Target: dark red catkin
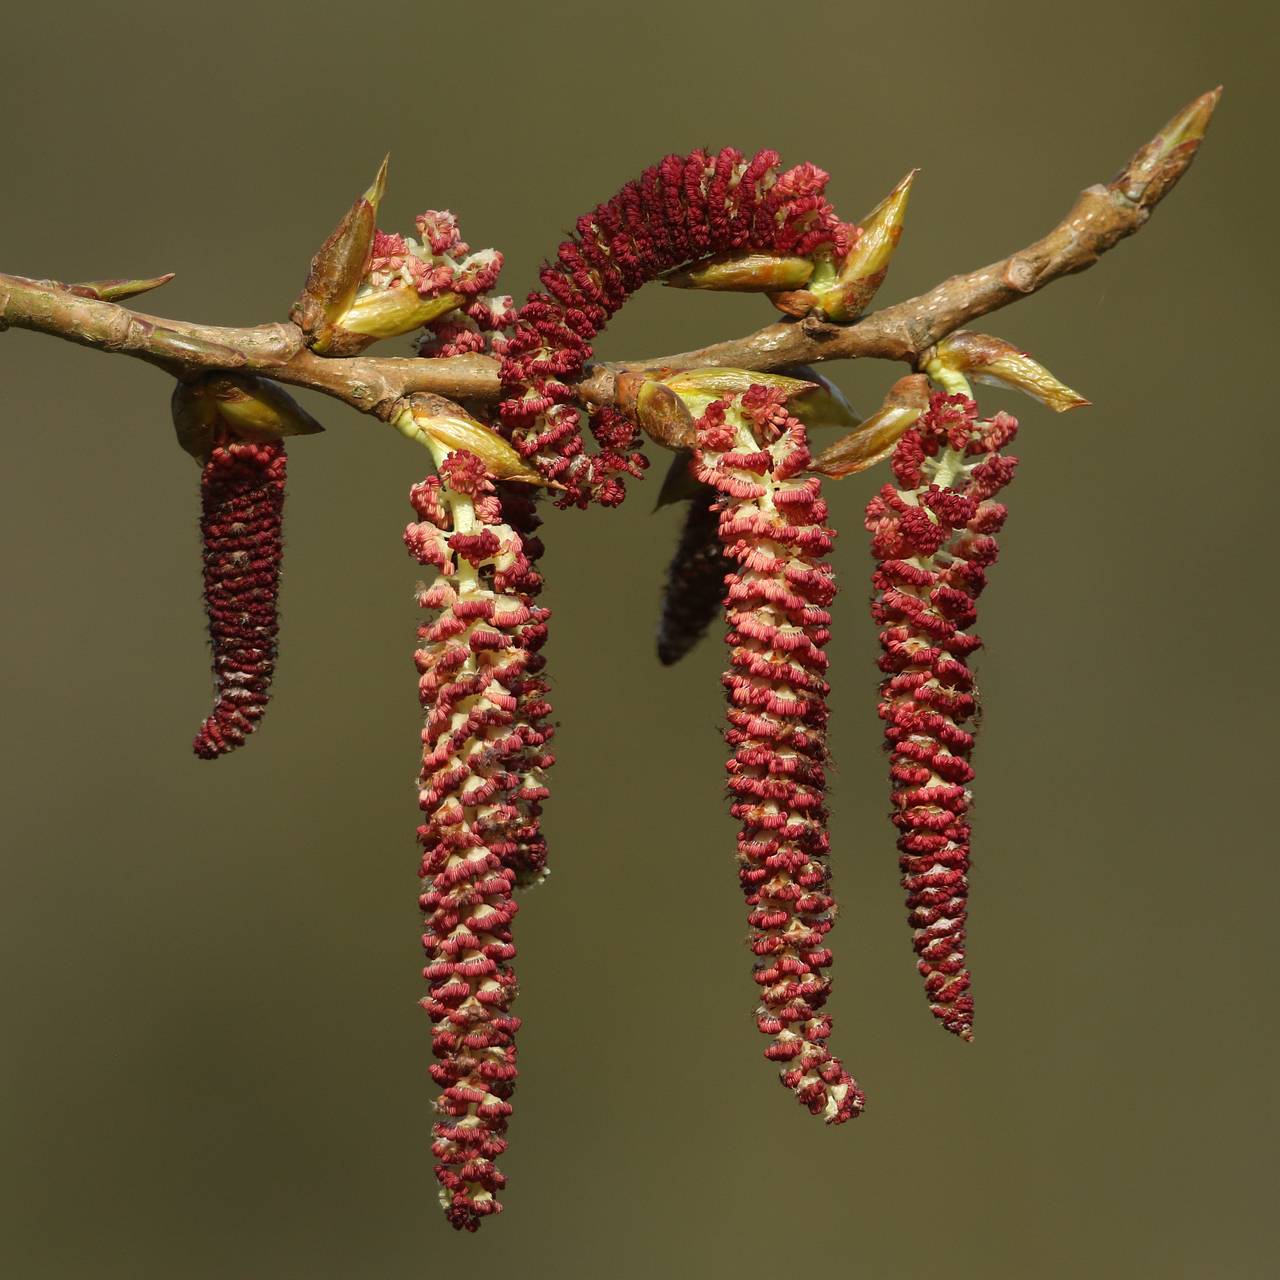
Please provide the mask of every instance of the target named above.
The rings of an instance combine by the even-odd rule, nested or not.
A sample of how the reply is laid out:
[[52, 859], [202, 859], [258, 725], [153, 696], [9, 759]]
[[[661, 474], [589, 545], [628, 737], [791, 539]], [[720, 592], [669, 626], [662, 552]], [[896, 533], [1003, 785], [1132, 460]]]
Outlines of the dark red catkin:
[[724, 581], [730, 662], [723, 680], [728, 696], [729, 787], [732, 813], [742, 824], [738, 840], [739, 878], [747, 900], [760, 1003], [756, 1025], [772, 1040], [764, 1055], [779, 1065], [781, 1081], [811, 1113], [834, 1125], [859, 1115], [865, 1102], [858, 1084], [826, 1047], [832, 1019], [822, 1010], [830, 991], [831, 952], [825, 943], [837, 910], [830, 892], [825, 784], [827, 707], [826, 652], [835, 579], [826, 557], [832, 543], [819, 477], [802, 475], [810, 459], [803, 424], [787, 414], [780, 394], [756, 385], [741, 396], [712, 403], [699, 421], [698, 476], [719, 492], [720, 538], [735, 570]]
[[565, 486], [559, 505], [618, 504], [624, 496], [623, 475], [638, 475], [645, 461], [634, 449], [639, 434], [615, 409], [594, 412], [590, 426], [602, 448], [596, 453], [586, 453], [573, 383], [591, 354], [591, 341], [636, 289], [671, 269], [723, 251], [758, 250], [803, 256], [823, 251], [841, 257], [848, 251], [853, 229], [839, 220], [823, 194], [828, 174], [807, 163], [777, 174], [777, 152], [763, 151], [748, 159], [731, 147], [713, 154], [698, 150], [686, 156], [670, 155], [624, 186], [618, 194], [577, 220], [575, 235], [561, 244], [555, 260], [540, 270], [544, 292], [533, 292], [517, 313], [511, 337], [495, 341], [506, 398], [498, 405], [502, 426], [521, 453], [537, 465], [546, 478]]
[[1004, 412], [982, 421], [973, 401], [962, 394], [936, 394], [917, 423], [899, 440], [891, 460], [897, 486], [886, 484], [868, 506], [866, 520], [875, 559], [873, 618], [882, 626], [880, 713], [890, 756], [893, 814], [914, 947], [932, 1012], [952, 1033], [971, 1039], [973, 1008], [965, 946], [970, 855], [969, 792], [973, 735], [966, 727], [977, 713], [977, 693], [968, 658], [982, 643], [972, 629], [987, 569], [997, 558], [996, 534], [1004, 522], [1007, 509], [993, 498], [1011, 479], [1017, 460], [999, 452], [1016, 434], [1017, 422]]
[[[533, 501], [517, 485], [492, 482], [478, 456], [433, 447], [441, 472], [412, 491], [418, 516], [405, 536], [414, 559], [439, 571], [419, 602], [437, 616], [421, 628], [417, 662], [426, 721], [420, 789], [424, 932], [436, 1082], [441, 1086], [433, 1149], [446, 1217], [457, 1228], [471, 1230], [500, 1209], [505, 1177], [499, 1169], [516, 1077], [512, 920], [517, 909], [513, 888], [542, 878], [547, 854], [539, 822], [551, 732], [542, 657], [548, 611], [535, 602], [542, 583], [534, 565], [541, 550]], [[466, 313], [478, 332], [457, 321], [438, 325], [420, 353], [429, 357], [490, 347], [500, 358], [505, 401], [482, 415], [557, 487], [560, 505], [617, 505], [625, 497], [624, 476], [639, 476], [645, 467], [636, 424], [612, 405], [593, 409], [586, 421], [598, 449], [587, 453], [573, 382], [591, 351], [589, 342], [633, 290], [674, 266], [726, 249], [759, 246], [797, 254], [846, 251], [851, 233], [820, 195], [827, 175], [806, 164], [775, 175], [776, 154], [764, 151], [749, 161], [727, 150], [666, 159], [577, 223], [577, 233], [540, 274], [546, 293], [533, 293], [516, 316], [497, 300], [477, 299]], [[862, 1095], [823, 1046], [829, 1023], [816, 1012], [825, 997], [825, 978], [797, 982], [789, 975], [765, 994], [776, 1005], [780, 989], [795, 991], [775, 1012], [785, 1019], [769, 1055], [784, 1062], [783, 1077], [809, 1108], [836, 1122], [857, 1110]], [[786, 937], [786, 954], [769, 963], [788, 967], [802, 949], [816, 970], [825, 962], [817, 941], [830, 926], [829, 899], [811, 885], [816, 870], [800, 868], [796, 883], [809, 885], [794, 908], [805, 938]], [[796, 837], [806, 848], [819, 838]]]
[[716, 491], [705, 486], [688, 501], [677, 548], [668, 568], [664, 587], [657, 643], [657, 654], [663, 665], [671, 666], [682, 658], [696, 646], [721, 611], [725, 576], [732, 570], [732, 562], [726, 558], [718, 533], [719, 516], [715, 508]]
[[201, 478], [204, 599], [212, 648], [216, 696], [215, 705], [193, 741], [195, 754], [209, 760], [237, 748], [255, 730], [268, 702], [277, 651], [279, 579], [283, 547], [282, 525], [287, 459], [283, 442], [228, 441], [214, 446], [205, 462]]

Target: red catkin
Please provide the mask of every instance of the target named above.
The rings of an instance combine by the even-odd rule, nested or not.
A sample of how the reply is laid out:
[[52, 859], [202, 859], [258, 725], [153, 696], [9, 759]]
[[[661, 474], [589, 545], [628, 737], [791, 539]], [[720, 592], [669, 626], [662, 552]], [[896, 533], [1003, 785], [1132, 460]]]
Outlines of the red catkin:
[[972, 629], [987, 569], [997, 558], [996, 534], [1005, 520], [1006, 508], [993, 497], [1011, 479], [1017, 460], [1000, 452], [1016, 433], [1018, 423], [1004, 412], [983, 421], [968, 396], [939, 394], [895, 448], [892, 464], [897, 486], [886, 484], [868, 506], [866, 520], [875, 559], [873, 619], [881, 626], [880, 705], [890, 763], [894, 822], [914, 945], [931, 1010], [947, 1029], [968, 1040], [972, 1037], [973, 1005], [965, 948], [970, 857], [969, 785], [977, 693], [968, 659], [982, 642]]
[[671, 155], [624, 186], [616, 196], [577, 220], [575, 234], [560, 245], [555, 260], [541, 268], [543, 291], [532, 293], [516, 314], [512, 336], [495, 341], [507, 396], [498, 408], [504, 429], [522, 453], [537, 465], [546, 478], [566, 486], [560, 505], [618, 504], [624, 495], [623, 476], [639, 474], [645, 461], [635, 448], [640, 434], [615, 409], [593, 413], [590, 426], [602, 448], [586, 453], [572, 384], [591, 355], [591, 341], [636, 289], [667, 271], [702, 257], [729, 250], [845, 254], [853, 231], [838, 219], [823, 193], [828, 174], [807, 163], [777, 174], [777, 153], [763, 150], [749, 160], [732, 147], [712, 154], [698, 150], [686, 156]]
[[818, 477], [800, 475], [810, 459], [803, 424], [787, 414], [778, 394], [757, 385], [736, 399], [713, 402], [699, 421], [698, 477], [719, 492], [719, 534], [732, 571], [724, 580], [729, 668], [723, 680], [728, 696], [729, 787], [732, 814], [742, 823], [738, 839], [739, 876], [749, 909], [750, 941], [760, 995], [756, 1025], [772, 1040], [764, 1055], [779, 1064], [781, 1080], [810, 1112], [835, 1125], [861, 1113], [865, 1099], [856, 1082], [826, 1047], [832, 1020], [822, 1010], [830, 990], [831, 953], [825, 942], [837, 910], [829, 889], [827, 814], [825, 802], [827, 659], [825, 652], [836, 580], [825, 558], [832, 541]]
[[[511, 921], [516, 909], [512, 889], [545, 875], [546, 850], [539, 823], [551, 732], [541, 652], [549, 613], [537, 606], [537, 514], [526, 490], [486, 479], [478, 458], [455, 452], [412, 495], [420, 519], [405, 534], [411, 553], [440, 574], [419, 600], [439, 616], [421, 630], [417, 659], [426, 721], [420, 791], [427, 977], [439, 1098], [434, 1150], [446, 1214], [455, 1227], [471, 1230], [500, 1207], [503, 1178], [495, 1163], [503, 1150], [515, 1074]], [[776, 154], [764, 151], [749, 161], [728, 150], [669, 157], [577, 223], [577, 232], [540, 273], [545, 292], [533, 293], [517, 313], [507, 299], [481, 296], [495, 281], [501, 257], [485, 258], [467, 307], [435, 322], [418, 349], [427, 358], [488, 349], [499, 355], [506, 399], [484, 418], [559, 488], [558, 506], [617, 505], [625, 497], [625, 477], [644, 474], [638, 426], [615, 407], [599, 407], [586, 416], [596, 449], [588, 453], [571, 385], [591, 353], [590, 341], [635, 289], [670, 268], [725, 249], [774, 248], [784, 252], [843, 254], [852, 235], [821, 195], [827, 176], [810, 165], [776, 174]], [[780, 1022], [769, 1055], [782, 1063], [783, 1078], [807, 1106], [835, 1123], [858, 1111], [862, 1094], [824, 1047], [830, 1021], [816, 1012], [826, 998], [825, 953], [819, 941], [831, 925], [820, 818], [810, 821], [797, 794], [795, 827], [772, 836], [784, 861], [803, 848], [809, 860], [778, 872], [792, 885], [787, 928], [763, 925], [756, 941], [782, 949], [760, 966], [768, 1017]], [[464, 253], [449, 215], [424, 215], [418, 226], [432, 252]], [[374, 249], [386, 277], [419, 269], [403, 260], [408, 244], [385, 236]], [[783, 757], [807, 741], [822, 756], [813, 725], [778, 744]], [[424, 274], [416, 287], [441, 285]]]
[[279, 577], [282, 555], [282, 524], [286, 471], [284, 443], [229, 441], [214, 447], [204, 465], [201, 484], [204, 599], [212, 648], [216, 696], [215, 705], [193, 741], [195, 754], [209, 760], [237, 748], [255, 730], [268, 702], [276, 655]]
[[479, 458], [460, 451], [444, 459], [439, 474], [415, 486], [410, 497], [420, 519], [406, 528], [405, 542], [417, 562], [437, 568], [435, 581], [420, 591], [419, 601], [435, 618], [421, 626], [415, 658], [425, 719], [419, 789], [422, 896], [428, 996], [422, 1002], [433, 1023], [433, 1078], [440, 1087], [433, 1146], [445, 1215], [455, 1228], [475, 1231], [484, 1217], [500, 1211], [505, 1178], [495, 1163], [504, 1150], [517, 1070], [515, 1036], [520, 1020], [509, 1013], [516, 986], [511, 922], [518, 908], [513, 896], [516, 881], [538, 878], [546, 858], [538, 824], [543, 769], [548, 766], [545, 685], [539, 674], [547, 611], [534, 603], [540, 583], [524, 548], [536, 518], [508, 493], [511, 521]]

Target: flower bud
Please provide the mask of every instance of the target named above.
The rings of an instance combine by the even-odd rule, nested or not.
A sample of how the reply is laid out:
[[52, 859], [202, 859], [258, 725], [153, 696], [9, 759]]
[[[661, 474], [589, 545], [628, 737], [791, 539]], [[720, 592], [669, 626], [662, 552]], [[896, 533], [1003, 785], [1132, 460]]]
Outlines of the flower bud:
[[1139, 149], [1124, 168], [1107, 184], [1108, 189], [1135, 205], [1149, 209], [1157, 203], [1185, 170], [1204, 136], [1223, 91], [1220, 86], [1190, 102], [1170, 120], [1156, 137]]
[[636, 420], [643, 430], [658, 442], [669, 447], [690, 448], [696, 443], [696, 428], [693, 416], [681, 396], [661, 381], [645, 381], [638, 389], [635, 402]]
[[819, 454], [808, 469], [835, 479], [866, 470], [889, 455], [899, 439], [929, 405], [929, 381], [924, 374], [913, 374], [900, 379], [889, 391], [880, 409], [852, 432]]
[[175, 278], [175, 273], [170, 272], [155, 278], [143, 279], [126, 279], [116, 278], [76, 283], [67, 286], [70, 292], [80, 296], [108, 302], [118, 302], [160, 287]]
[[425, 393], [416, 393], [410, 397], [409, 405], [391, 423], [409, 439], [428, 447], [434, 442], [452, 450], [465, 450], [480, 458], [494, 479], [542, 484], [542, 477], [524, 461], [513, 447], [490, 428], [471, 417], [457, 405], [441, 397]]
[[808, 281], [814, 270], [814, 262], [808, 258], [764, 253], [735, 254], [727, 253], [704, 259], [662, 277], [665, 285], [678, 288], [746, 292], [772, 292], [797, 289]]
[[290, 317], [304, 332], [312, 349], [327, 354], [335, 322], [350, 306], [369, 266], [376, 224], [377, 209], [384, 192], [389, 156], [383, 161], [370, 188], [358, 198], [312, 260], [303, 292], [291, 310]]
[[708, 367], [672, 373], [662, 378], [662, 383], [676, 393], [694, 418], [700, 417], [710, 403], [716, 400], [744, 393], [753, 385], [761, 385], [785, 392], [788, 399], [793, 399], [803, 392], [814, 389], [815, 384], [783, 375], [729, 367]]
[[242, 374], [219, 374], [206, 379], [203, 384], [205, 392], [228, 429], [237, 437], [244, 440], [257, 441], [323, 432], [323, 427], [280, 385], [264, 378]]
[[[404, 287], [373, 289], [360, 294], [336, 322], [333, 344], [344, 348], [355, 345], [346, 335], [368, 339], [369, 343], [379, 339], [395, 337], [412, 332], [462, 304], [465, 300], [460, 294], [447, 292], [434, 297], [421, 297], [414, 288]], [[343, 354], [355, 353], [344, 350]]]
[[1062, 383], [1030, 356], [1003, 340], [972, 331], [958, 330], [939, 342], [925, 365], [926, 372], [961, 374], [979, 382], [1012, 388], [1023, 392], [1056, 412], [1063, 412], [1090, 405], [1089, 401]]
[[912, 169], [861, 224], [861, 234], [841, 265], [837, 279], [832, 284], [810, 285], [818, 300], [821, 310], [829, 319], [839, 322], [849, 322], [865, 311], [887, 274], [893, 253], [901, 237], [911, 187], [918, 170]]
[[170, 404], [180, 447], [201, 461], [207, 457], [217, 434], [222, 432], [242, 441], [263, 441], [296, 435], [320, 433], [324, 428], [278, 384], [252, 375], [223, 373], [176, 385]]

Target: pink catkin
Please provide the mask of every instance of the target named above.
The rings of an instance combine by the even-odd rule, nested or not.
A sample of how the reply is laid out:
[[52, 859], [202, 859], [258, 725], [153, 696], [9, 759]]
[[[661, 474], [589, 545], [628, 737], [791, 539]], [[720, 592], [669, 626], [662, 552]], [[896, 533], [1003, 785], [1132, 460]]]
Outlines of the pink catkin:
[[278, 627], [277, 601], [282, 550], [282, 524], [286, 471], [284, 443], [230, 441], [213, 447], [202, 473], [202, 519], [204, 598], [213, 653], [216, 703], [192, 743], [196, 755], [209, 760], [235, 749], [254, 731], [266, 707], [275, 664]]
[[968, 658], [982, 643], [971, 629], [976, 618], [975, 603], [998, 552], [994, 535], [1003, 525], [1007, 509], [993, 497], [1011, 479], [1017, 460], [999, 452], [1016, 435], [1017, 421], [1003, 412], [990, 420], [978, 420], [975, 402], [962, 395], [933, 395], [929, 409], [899, 441], [892, 460], [897, 486], [886, 484], [868, 506], [866, 520], [876, 560], [874, 618], [880, 626], [882, 684], [879, 711], [890, 756], [893, 813], [914, 946], [932, 1012], [952, 1033], [971, 1039], [973, 1008], [965, 946], [970, 855], [969, 790], [973, 736], [967, 727], [977, 711], [977, 694]]
[[742, 822], [738, 840], [739, 877], [749, 908], [750, 940], [760, 998], [756, 1025], [772, 1040], [764, 1055], [780, 1065], [780, 1079], [809, 1111], [836, 1125], [861, 1113], [865, 1099], [856, 1082], [826, 1047], [832, 1020], [822, 1010], [830, 992], [828, 935], [837, 909], [829, 890], [827, 815], [825, 800], [827, 661], [825, 652], [836, 580], [825, 558], [832, 541], [818, 477], [799, 475], [810, 459], [802, 423], [788, 416], [775, 395], [756, 386], [738, 399], [713, 403], [699, 422], [698, 478], [719, 491], [719, 533], [732, 570], [724, 580], [730, 666], [724, 678], [729, 703], [726, 739], [733, 753], [728, 765], [732, 815]]
[[[420, 593], [420, 603], [436, 616], [420, 628], [416, 659], [425, 722], [419, 801], [426, 818], [419, 829], [428, 995], [422, 1002], [433, 1022], [434, 1081], [441, 1086], [433, 1148], [446, 1216], [455, 1228], [475, 1231], [484, 1217], [502, 1210], [498, 1196], [506, 1182], [495, 1162], [504, 1150], [517, 1069], [515, 1039], [520, 1020], [509, 1013], [516, 986], [511, 922], [517, 910], [515, 885], [540, 876], [546, 858], [538, 821], [543, 769], [549, 766], [546, 686], [539, 673], [547, 612], [534, 603], [541, 584], [525, 550], [536, 519], [515, 494], [504, 495], [512, 520], [475, 455], [455, 453], [410, 495], [420, 519], [406, 530], [406, 544], [417, 562], [437, 568], [436, 581]], [[458, 504], [470, 509], [474, 526], [466, 534], [455, 529]]]

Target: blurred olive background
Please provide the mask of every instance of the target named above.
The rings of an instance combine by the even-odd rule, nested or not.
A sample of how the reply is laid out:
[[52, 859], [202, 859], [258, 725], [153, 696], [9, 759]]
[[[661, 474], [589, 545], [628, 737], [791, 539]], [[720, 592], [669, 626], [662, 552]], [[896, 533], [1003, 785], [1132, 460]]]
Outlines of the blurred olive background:
[[[887, 810], [862, 509], [881, 471], [830, 486], [844, 583], [833, 649], [837, 1045], [871, 1096], [857, 1124], [827, 1131], [788, 1099], [762, 1057], [723, 780], [719, 643], [664, 671], [652, 652], [658, 592], [678, 521], [648, 483], [620, 512], [551, 513], [547, 561], [559, 758], [546, 818], [555, 871], [518, 918], [522, 1074], [507, 1160], [507, 1212], [475, 1237], [455, 1237], [438, 1212], [429, 1151], [429, 1040], [418, 980], [413, 566], [399, 537], [427, 457], [374, 420], [308, 395], [328, 434], [291, 445], [281, 659], [271, 712], [246, 750], [209, 765], [188, 747], [210, 700], [197, 545], [197, 468], [172, 442], [166, 378], [150, 367], [16, 330], [0, 335], [5, 571], [4, 680], [3, 1179], [0, 1269], [16, 1277], [399, 1277], [476, 1268], [526, 1277], [770, 1276], [802, 1268], [867, 1277], [1257, 1277], [1274, 1274], [1275, 1039], [1272, 983], [1275, 528], [1271, 363], [1275, 174], [1261, 120], [1273, 110], [1275, 18], [1261, 7], [1130, 4], [811, 5], [477, 6], [27, 5], [4, 18], [2, 269], [66, 279], [179, 272], [143, 309], [224, 324], [283, 319], [314, 249], [390, 148], [394, 164], [382, 225], [407, 229], [422, 206], [453, 208], [470, 242], [504, 249], [507, 288], [521, 295], [573, 219], [665, 151], [730, 143], [821, 163], [845, 217], [862, 216], [911, 165], [922, 169], [885, 302], [1029, 243], [1194, 95], [1225, 81], [1226, 95], [1199, 161], [1149, 226], [1094, 267], [980, 325], [1029, 349], [1095, 404], [1065, 419], [998, 391], [982, 399], [1023, 419], [1005, 548], [985, 599], [971, 943], [978, 1005], [977, 1043], [954, 1042], [928, 1017], [912, 961]], [[771, 321], [765, 302], [654, 290], [634, 299], [597, 348], [606, 359], [678, 350]], [[870, 362], [833, 371], [864, 411], [903, 370]]]

